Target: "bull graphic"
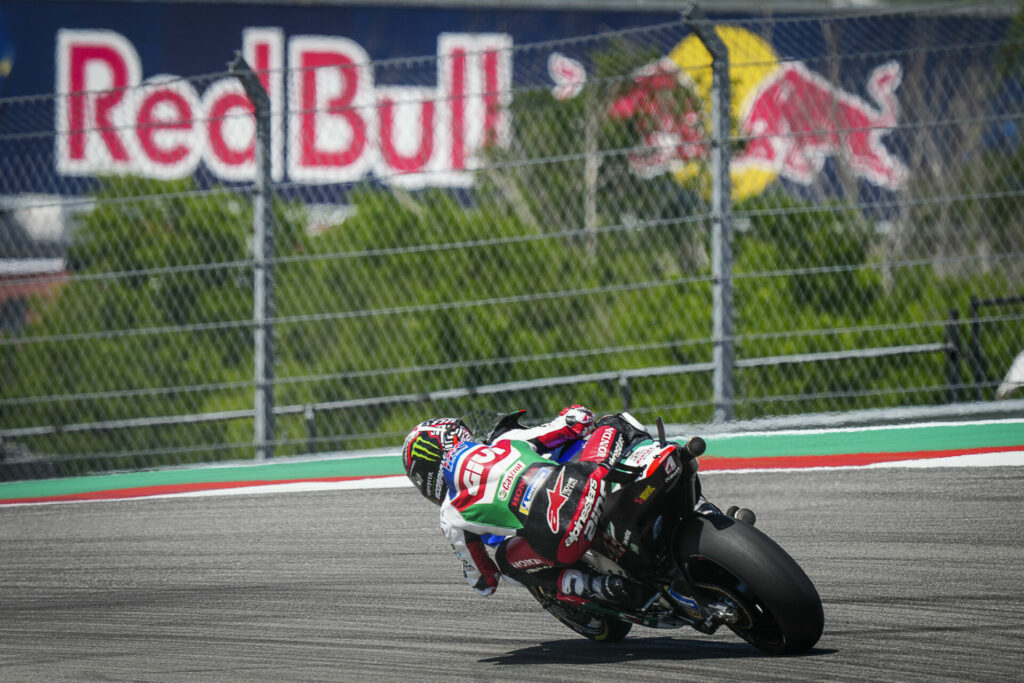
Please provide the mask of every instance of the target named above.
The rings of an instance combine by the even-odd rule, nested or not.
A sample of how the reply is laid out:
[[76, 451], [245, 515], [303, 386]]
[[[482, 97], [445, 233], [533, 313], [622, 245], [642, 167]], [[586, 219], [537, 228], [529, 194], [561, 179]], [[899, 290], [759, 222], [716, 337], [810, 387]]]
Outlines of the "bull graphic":
[[[732, 157], [733, 173], [759, 170], [808, 186], [822, 172], [827, 158], [835, 156], [858, 176], [877, 186], [892, 190], [900, 189], [907, 177], [907, 167], [886, 148], [881, 139], [898, 124], [899, 106], [895, 93], [902, 80], [902, 68], [893, 60], [874, 69], [868, 77], [867, 90], [876, 105], [838, 87], [800, 62], [781, 63], [748, 94], [739, 113], [738, 130], [744, 149]], [[632, 171], [646, 178], [667, 172], [685, 176], [688, 163], [708, 158], [710, 143], [700, 112], [700, 102], [688, 107], [678, 93], [687, 89], [688, 76], [669, 57], [636, 71], [630, 89], [611, 103], [608, 114], [614, 119], [634, 121], [642, 137], [641, 146], [628, 157]]]

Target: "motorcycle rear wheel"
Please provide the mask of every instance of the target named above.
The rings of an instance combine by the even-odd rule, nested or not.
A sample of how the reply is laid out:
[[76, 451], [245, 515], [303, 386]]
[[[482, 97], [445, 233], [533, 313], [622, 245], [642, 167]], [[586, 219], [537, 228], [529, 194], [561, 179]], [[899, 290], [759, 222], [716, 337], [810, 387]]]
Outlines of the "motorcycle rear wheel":
[[539, 587], [527, 586], [529, 591], [542, 607], [567, 627], [589, 639], [600, 642], [609, 643], [619, 642], [627, 636], [632, 627], [632, 623], [622, 621], [609, 616], [599, 615], [578, 607], [557, 601], [555, 595]]
[[822, 603], [815, 587], [801, 567], [774, 541], [756, 528], [721, 514], [693, 516], [681, 526], [676, 545], [676, 557], [680, 567], [694, 584], [708, 597], [729, 607], [737, 617], [728, 627], [757, 648], [772, 654], [798, 654], [811, 649], [821, 637], [824, 621]]

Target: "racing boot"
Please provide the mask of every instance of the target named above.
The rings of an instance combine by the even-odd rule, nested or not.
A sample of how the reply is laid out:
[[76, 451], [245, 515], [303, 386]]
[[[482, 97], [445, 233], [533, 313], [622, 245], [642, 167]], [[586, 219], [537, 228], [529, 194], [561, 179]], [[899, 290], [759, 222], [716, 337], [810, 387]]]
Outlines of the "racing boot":
[[576, 569], [566, 569], [561, 572], [559, 598], [577, 598], [582, 601], [598, 601], [610, 603], [627, 608], [638, 608], [643, 606], [644, 598], [642, 585], [626, 577], [614, 575], [594, 574]]

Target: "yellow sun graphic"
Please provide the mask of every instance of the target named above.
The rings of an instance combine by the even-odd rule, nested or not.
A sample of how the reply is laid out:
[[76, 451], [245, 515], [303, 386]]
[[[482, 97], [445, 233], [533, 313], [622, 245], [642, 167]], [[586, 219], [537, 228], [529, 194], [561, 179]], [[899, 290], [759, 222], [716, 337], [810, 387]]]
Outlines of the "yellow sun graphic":
[[[755, 93], [779, 67], [779, 57], [767, 41], [745, 29], [729, 26], [719, 26], [714, 29], [728, 48], [731, 92], [731, 114], [734, 124], [743, 121]], [[711, 56], [695, 34], [690, 34], [671, 51], [669, 57], [681, 68], [681, 77], [688, 80], [695, 93], [705, 104], [704, 121], [710, 121], [710, 98], [712, 78]], [[759, 194], [777, 177], [777, 172], [767, 168], [733, 164], [730, 170], [733, 198], [738, 200]], [[699, 173], [700, 167], [696, 162], [689, 162], [673, 173], [679, 182], [691, 181]]]

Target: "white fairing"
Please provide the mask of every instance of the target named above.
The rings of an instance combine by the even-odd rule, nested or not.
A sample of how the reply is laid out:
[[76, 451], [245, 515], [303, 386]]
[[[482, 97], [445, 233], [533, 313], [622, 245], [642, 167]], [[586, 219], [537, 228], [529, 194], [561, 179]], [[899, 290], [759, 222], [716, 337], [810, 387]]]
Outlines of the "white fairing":
[[622, 462], [626, 465], [645, 469], [649, 465], [664, 451], [656, 442], [648, 441], [633, 449]]

